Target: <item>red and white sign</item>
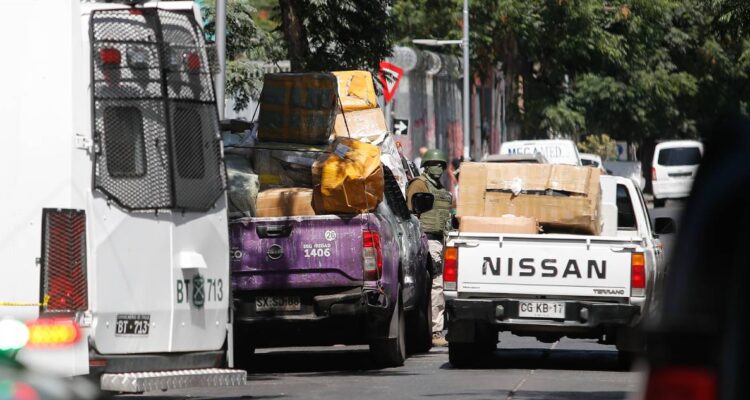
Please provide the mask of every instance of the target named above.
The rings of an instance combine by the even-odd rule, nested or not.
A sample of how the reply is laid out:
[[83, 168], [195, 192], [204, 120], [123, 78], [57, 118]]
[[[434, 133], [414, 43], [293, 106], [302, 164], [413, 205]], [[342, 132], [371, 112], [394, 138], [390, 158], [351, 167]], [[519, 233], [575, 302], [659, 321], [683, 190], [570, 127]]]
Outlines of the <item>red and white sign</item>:
[[395, 94], [399, 83], [404, 73], [403, 69], [389, 62], [381, 61], [380, 64], [380, 68], [379, 77], [384, 89], [384, 96], [386, 103], [391, 101]]

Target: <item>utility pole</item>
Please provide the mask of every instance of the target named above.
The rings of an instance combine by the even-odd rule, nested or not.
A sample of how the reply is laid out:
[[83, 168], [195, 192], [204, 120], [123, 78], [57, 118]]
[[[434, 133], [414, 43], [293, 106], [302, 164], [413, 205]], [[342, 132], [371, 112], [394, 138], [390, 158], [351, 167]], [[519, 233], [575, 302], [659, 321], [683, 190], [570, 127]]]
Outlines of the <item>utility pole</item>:
[[463, 0], [463, 38], [462, 42], [463, 52], [463, 125], [464, 147], [463, 151], [464, 159], [468, 161], [470, 157], [470, 95], [470, 77], [469, 52], [469, 10], [468, 6], [469, 0]]
[[215, 79], [216, 99], [219, 117], [220, 120], [224, 119], [225, 111], [225, 106], [226, 52], [226, 0], [216, 0], [216, 48], [219, 67], [217, 76]]

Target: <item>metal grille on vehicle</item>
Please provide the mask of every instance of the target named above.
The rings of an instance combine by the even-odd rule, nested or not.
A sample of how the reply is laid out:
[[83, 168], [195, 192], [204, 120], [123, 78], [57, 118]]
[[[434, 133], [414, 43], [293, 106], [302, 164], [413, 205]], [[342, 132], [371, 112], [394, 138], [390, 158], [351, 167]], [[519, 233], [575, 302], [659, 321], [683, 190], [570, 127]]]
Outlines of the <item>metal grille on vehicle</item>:
[[47, 298], [47, 304], [44, 311], [82, 311], [88, 308], [86, 260], [86, 223], [85, 212], [78, 210], [65, 210], [45, 209], [43, 213], [42, 272], [42, 287], [40, 293], [42, 304]]
[[124, 10], [102, 10], [93, 12], [91, 23], [93, 93], [96, 154], [94, 186], [127, 210], [145, 210], [171, 208], [191, 210], [206, 210], [212, 207], [225, 189], [224, 171], [222, 167], [219, 129], [208, 54], [201, 31], [191, 13], [136, 8]]

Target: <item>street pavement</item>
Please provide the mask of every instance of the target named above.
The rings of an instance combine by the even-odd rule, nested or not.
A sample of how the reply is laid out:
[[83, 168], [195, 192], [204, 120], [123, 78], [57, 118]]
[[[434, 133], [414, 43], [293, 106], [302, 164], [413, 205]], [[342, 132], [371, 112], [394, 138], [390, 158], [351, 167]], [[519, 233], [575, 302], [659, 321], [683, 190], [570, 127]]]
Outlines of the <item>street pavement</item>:
[[497, 351], [488, 363], [477, 369], [454, 369], [448, 362], [447, 348], [435, 348], [427, 354], [410, 357], [402, 368], [374, 369], [365, 346], [269, 349], [259, 351], [254, 360], [254, 366], [249, 372], [247, 385], [242, 387], [181, 390], [162, 393], [152, 393], [142, 396], [122, 396], [127, 398], [140, 397], [167, 399], [191, 398], [222, 399], [446, 399], [580, 400], [587, 399], [605, 400], [626, 399], [640, 390], [641, 373], [619, 369], [615, 347], [597, 344], [595, 340], [577, 340], [565, 339], [551, 344], [539, 343], [533, 338], [525, 338], [503, 333]]
[[[602, 345], [593, 340], [575, 340], [566, 338], [551, 344], [539, 343], [536, 339], [501, 333], [497, 350], [489, 362], [476, 369], [454, 369], [448, 361], [447, 348], [434, 348], [427, 354], [410, 357], [402, 368], [376, 369], [371, 362], [366, 346], [339, 346], [316, 348], [261, 349], [257, 352], [244, 387], [194, 389], [152, 393], [136, 396], [119, 396], [123, 398], [175, 399], [189, 398], [210, 399], [415, 399], [590, 400], [636, 399], [641, 389], [644, 365], [638, 362], [629, 370], [624, 370], [617, 364], [617, 353], [614, 346]], [[652, 218], [667, 216], [678, 220], [683, 204], [672, 201], [663, 208], [651, 210]], [[662, 239], [668, 257], [674, 240], [672, 235], [662, 235]]]

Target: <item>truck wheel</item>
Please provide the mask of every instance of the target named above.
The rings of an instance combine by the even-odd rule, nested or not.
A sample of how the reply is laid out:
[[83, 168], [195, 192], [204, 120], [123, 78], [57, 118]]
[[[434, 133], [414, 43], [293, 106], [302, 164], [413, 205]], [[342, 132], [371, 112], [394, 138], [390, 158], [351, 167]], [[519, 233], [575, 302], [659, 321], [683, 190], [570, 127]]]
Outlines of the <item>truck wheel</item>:
[[395, 329], [396, 338], [376, 339], [369, 344], [370, 352], [376, 364], [380, 367], [397, 367], [403, 365], [406, 357], [406, 337], [405, 326], [406, 324], [401, 297], [400, 294], [389, 326], [388, 332], [393, 332]]
[[487, 362], [497, 348], [497, 332], [490, 328], [479, 326], [477, 329], [474, 341], [469, 343], [461, 342], [449, 342], [449, 361], [455, 368], [463, 368], [481, 364]]
[[410, 315], [407, 321], [407, 348], [409, 353], [413, 354], [426, 353], [432, 348], [432, 315], [431, 292], [431, 284], [428, 274], [428, 279], [425, 284], [425, 289], [421, 299], [417, 303], [417, 305]]
[[630, 371], [634, 362], [638, 358], [638, 353], [632, 351], [618, 350], [618, 356], [617, 361], [618, 369], [625, 371]]
[[475, 343], [465, 343], [449, 342], [449, 361], [452, 366], [456, 368], [466, 368], [477, 364], [481, 358], [482, 352], [479, 346]]
[[[236, 333], [234, 339], [233, 347], [234, 368], [239, 369], [248, 370], [250, 366], [255, 351], [255, 347], [249, 339], [246, 339], [244, 335], [237, 335]], [[236, 332], [242, 332], [242, 330], [237, 330]]]

